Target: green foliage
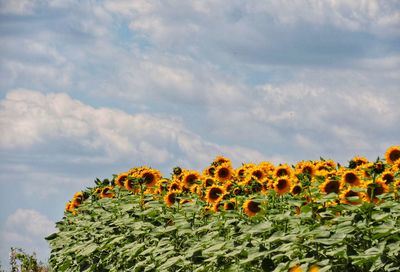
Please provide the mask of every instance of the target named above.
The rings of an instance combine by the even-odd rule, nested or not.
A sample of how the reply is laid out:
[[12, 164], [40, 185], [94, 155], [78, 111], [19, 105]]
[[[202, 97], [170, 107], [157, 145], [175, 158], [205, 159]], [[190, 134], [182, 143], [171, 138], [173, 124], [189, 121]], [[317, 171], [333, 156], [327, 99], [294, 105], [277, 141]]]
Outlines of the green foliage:
[[35, 252], [31, 255], [23, 251], [22, 249], [18, 248], [13, 248], [12, 246], [10, 254], [10, 267], [12, 272], [47, 272], [48, 270], [47, 266], [46, 266], [37, 260]]
[[61, 222], [57, 222], [58, 232], [47, 237], [52, 249], [49, 264], [56, 271], [285, 271], [298, 265], [305, 271], [313, 265], [318, 265], [321, 271], [400, 271], [400, 203], [395, 198], [382, 195], [383, 203], [378, 205], [367, 202], [355, 206], [334, 202], [339, 197], [334, 193], [307, 203], [291, 195], [279, 196], [271, 190], [264, 195], [257, 195], [257, 199], [261, 204], [262, 209], [255, 217], [249, 217], [243, 213], [241, 209], [211, 213], [204, 208], [205, 203], [194, 196], [191, 202], [182, 205], [177, 203], [169, 208], [165, 205], [161, 195], [135, 195], [126, 190], [115, 188], [117, 198], [89, 199], [80, 206], [77, 214], [67, 213]]

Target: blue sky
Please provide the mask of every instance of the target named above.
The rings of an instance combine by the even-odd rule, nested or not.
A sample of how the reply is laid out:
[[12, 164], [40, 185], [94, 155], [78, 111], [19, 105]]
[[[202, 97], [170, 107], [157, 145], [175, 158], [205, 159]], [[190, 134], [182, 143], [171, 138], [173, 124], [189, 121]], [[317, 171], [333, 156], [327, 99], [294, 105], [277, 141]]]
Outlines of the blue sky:
[[262, 1], [227, 0], [207, 1], [146, 1], [0, 0], [0, 180], [2, 188], [0, 198], [0, 253], [2, 265], [6, 264], [10, 245], [24, 247], [28, 252], [36, 251], [41, 260], [47, 258], [49, 250], [43, 237], [54, 231], [54, 222], [62, 218], [64, 206], [75, 192], [92, 185], [95, 178], [106, 178], [135, 166], [147, 165], [160, 169], [167, 177], [175, 165], [201, 170], [217, 155], [222, 154], [231, 158], [237, 167], [242, 162], [269, 160], [275, 164], [322, 157], [345, 163], [356, 154], [372, 159], [383, 155], [388, 146], [400, 144], [400, 4], [398, 0]]

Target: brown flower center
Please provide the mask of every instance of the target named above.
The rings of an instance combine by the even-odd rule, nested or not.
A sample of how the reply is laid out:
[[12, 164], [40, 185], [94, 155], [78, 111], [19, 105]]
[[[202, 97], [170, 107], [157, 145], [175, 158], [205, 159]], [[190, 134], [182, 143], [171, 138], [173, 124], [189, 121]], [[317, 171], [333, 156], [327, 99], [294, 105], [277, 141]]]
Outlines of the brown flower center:
[[394, 162], [400, 158], [400, 150], [392, 150], [394, 151], [390, 152], [389, 157], [392, 162]]
[[249, 211], [251, 211], [253, 213], [257, 213], [262, 209], [259, 207], [260, 203], [252, 201], [248, 203], [248, 207]]

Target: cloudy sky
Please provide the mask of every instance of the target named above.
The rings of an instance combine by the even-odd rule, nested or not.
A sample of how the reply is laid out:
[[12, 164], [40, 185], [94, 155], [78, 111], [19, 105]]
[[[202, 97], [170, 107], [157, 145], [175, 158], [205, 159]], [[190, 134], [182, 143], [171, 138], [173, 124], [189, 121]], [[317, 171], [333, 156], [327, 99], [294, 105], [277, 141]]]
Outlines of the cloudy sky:
[[222, 154], [231, 158], [237, 167], [242, 162], [269, 160], [277, 164], [322, 157], [345, 163], [356, 154], [372, 159], [382, 155], [389, 146], [400, 144], [400, 2], [396, 0], [273, 0], [269, 1], [229, 0], [198, 1], [120, 0], [75, 1], [71, 0], [0, 0], [0, 211], [0, 253], [2, 265], [6, 264], [10, 245], [23, 247], [29, 252], [36, 251], [43, 261], [47, 258], [49, 250], [43, 237], [54, 231], [54, 222], [62, 218], [64, 206], [75, 192], [92, 185], [95, 178], [106, 178], [135, 166], [147, 165], [160, 169], [167, 177], [175, 165], [201, 170], [217, 155]]

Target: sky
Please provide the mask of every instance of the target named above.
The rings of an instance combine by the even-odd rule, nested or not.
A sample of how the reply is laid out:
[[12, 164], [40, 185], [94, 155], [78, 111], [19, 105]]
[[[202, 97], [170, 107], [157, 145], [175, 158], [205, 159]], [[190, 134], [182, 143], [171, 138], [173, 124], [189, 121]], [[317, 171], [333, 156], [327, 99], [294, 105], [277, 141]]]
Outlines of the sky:
[[55, 231], [54, 223], [62, 218], [65, 205], [75, 192], [93, 186], [95, 178], [107, 178], [136, 166], [147, 165], [161, 170], [164, 176], [169, 177], [173, 167], [178, 166], [201, 171], [218, 155], [226, 155], [236, 167], [245, 162], [295, 163], [301, 160], [332, 159], [345, 165], [356, 154], [372, 160], [383, 155], [387, 148], [400, 142], [400, 2], [396, 0], [218, 0], [166, 1], [154, 0], [0, 0], [0, 185], [0, 259], [3, 266], [7, 264], [10, 246], [22, 247], [29, 253], [34, 251], [43, 262], [49, 257], [49, 249], [43, 237]]

